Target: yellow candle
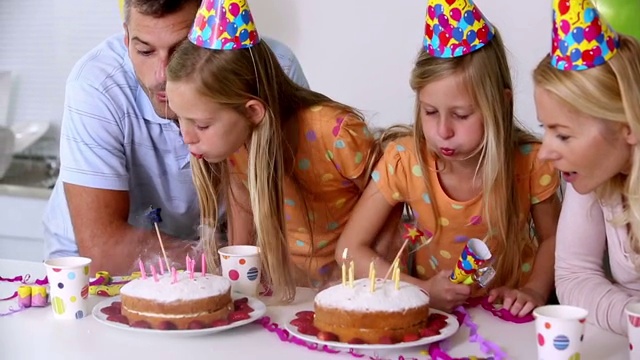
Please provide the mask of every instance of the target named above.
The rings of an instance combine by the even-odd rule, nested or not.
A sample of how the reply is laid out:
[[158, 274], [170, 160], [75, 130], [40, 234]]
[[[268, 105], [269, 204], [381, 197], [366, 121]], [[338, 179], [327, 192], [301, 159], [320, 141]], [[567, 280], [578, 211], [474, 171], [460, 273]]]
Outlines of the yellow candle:
[[371, 280], [372, 275], [375, 270], [374, 269], [374, 263], [373, 260], [370, 264], [369, 273], [369, 277]]
[[342, 266], [342, 285], [345, 286], [346, 284], [347, 276], [347, 272], [345, 263], [343, 261]]
[[395, 281], [395, 287], [397, 291], [399, 289], [400, 277], [400, 269], [396, 267], [394, 271]]
[[349, 285], [352, 289], [353, 288], [354, 276], [354, 262], [352, 261], [350, 262], [349, 273]]
[[345, 286], [347, 281], [347, 275], [346, 264], [345, 264], [348, 254], [348, 248], [345, 248], [342, 255], [343, 260], [342, 267], [342, 282], [343, 286]]

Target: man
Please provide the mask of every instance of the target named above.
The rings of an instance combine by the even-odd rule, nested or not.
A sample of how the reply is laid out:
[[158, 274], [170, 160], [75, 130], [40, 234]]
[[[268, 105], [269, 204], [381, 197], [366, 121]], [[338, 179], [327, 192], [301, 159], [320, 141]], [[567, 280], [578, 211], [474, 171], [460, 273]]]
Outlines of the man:
[[[111, 37], [84, 56], [75, 66], [67, 80], [64, 113], [61, 128], [61, 171], [44, 216], [46, 258], [80, 254], [92, 258], [92, 270], [107, 270], [113, 274], [126, 274], [134, 270], [139, 257], [147, 260], [161, 253], [158, 237], [146, 214], [150, 206], [161, 209], [159, 227], [167, 255], [179, 264], [191, 250], [198, 236], [199, 211], [189, 165], [189, 152], [180, 135], [175, 113], [169, 108], [165, 92], [165, 69], [176, 46], [187, 37], [201, 0], [125, 0], [124, 41], [121, 35]], [[282, 66], [292, 79], [303, 86], [309, 87], [297, 59], [285, 45], [270, 39], [265, 39], [277, 55]]]

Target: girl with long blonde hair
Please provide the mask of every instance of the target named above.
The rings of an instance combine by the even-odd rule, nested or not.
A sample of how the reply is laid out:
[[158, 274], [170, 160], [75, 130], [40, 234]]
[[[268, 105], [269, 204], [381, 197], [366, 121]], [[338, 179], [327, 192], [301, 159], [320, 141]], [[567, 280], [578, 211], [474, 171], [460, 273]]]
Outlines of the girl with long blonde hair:
[[[568, 183], [558, 226], [556, 257], [556, 284], [559, 302], [588, 309], [588, 321], [602, 328], [622, 334], [627, 332], [624, 309], [627, 304], [640, 302], [640, 148], [637, 143], [640, 129], [640, 43], [634, 38], [616, 34], [599, 14], [590, 1], [569, 1], [572, 12], [560, 11], [558, 2], [554, 2], [555, 25], [553, 31], [553, 45], [551, 53], [540, 62], [534, 72], [535, 100], [539, 120], [546, 130], [539, 156], [543, 159], [550, 160]], [[583, 20], [570, 22], [575, 28], [595, 25], [594, 41], [577, 41], [573, 36], [573, 26], [567, 33], [556, 25], [570, 17]]]
[[[402, 279], [424, 288], [430, 294], [432, 307], [448, 310], [463, 303], [471, 296], [482, 295], [487, 289], [452, 283], [449, 278], [466, 243], [471, 237], [484, 240], [493, 254], [494, 280], [489, 284], [491, 301], [499, 301], [515, 315], [524, 316], [536, 306], [544, 304], [553, 288], [553, 266], [554, 238], [559, 208], [556, 192], [560, 180], [550, 164], [537, 160], [538, 141], [518, 126], [514, 118], [511, 78], [504, 47], [499, 33], [482, 15], [472, 1], [459, 1], [450, 6], [447, 1], [433, 0], [429, 2], [424, 48], [420, 52], [411, 75], [411, 86], [416, 94], [416, 118], [413, 127], [392, 127], [383, 137], [382, 141], [389, 142], [380, 161], [372, 174], [372, 181], [364, 192], [339, 241], [336, 257], [346, 248], [353, 257], [360, 275], [366, 274], [368, 264], [377, 254], [370, 248], [379, 226], [396, 203], [405, 202], [411, 207], [417, 226], [430, 240], [412, 250], [413, 265]], [[455, 12], [465, 14], [458, 26], [452, 23], [453, 34], [441, 35], [448, 29], [438, 24], [438, 14]], [[384, 275], [391, 265], [380, 260], [377, 266]]]
[[[293, 300], [296, 285], [319, 287], [336, 278], [336, 263], [333, 256], [338, 237], [369, 177], [369, 169], [376, 152], [375, 142], [359, 112], [326, 96], [297, 85], [286, 76], [267, 43], [261, 41], [252, 22], [246, 1], [219, 1], [220, 7], [211, 11], [208, 1], [204, 1], [190, 36], [175, 52], [167, 70], [167, 92], [171, 106], [178, 115], [182, 134], [192, 153], [193, 175], [200, 202], [205, 250], [211, 261], [217, 262], [217, 246], [210, 229], [217, 227], [218, 212], [223, 199], [228, 205], [230, 244], [256, 244], [260, 247], [264, 280], [279, 297], [285, 300]], [[215, 37], [217, 25], [237, 13], [236, 23], [244, 24], [235, 38], [225, 33]], [[212, 20], [208, 18], [217, 14], [226, 18]], [[212, 38], [202, 37], [211, 33]], [[213, 22], [213, 30], [207, 28]]]

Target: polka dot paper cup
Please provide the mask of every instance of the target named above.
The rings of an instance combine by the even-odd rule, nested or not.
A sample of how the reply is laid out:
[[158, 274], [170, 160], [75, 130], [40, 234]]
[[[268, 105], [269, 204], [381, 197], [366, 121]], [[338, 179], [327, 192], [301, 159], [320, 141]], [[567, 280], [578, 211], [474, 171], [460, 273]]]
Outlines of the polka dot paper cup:
[[55, 318], [62, 319], [81, 319], [91, 314], [90, 304], [88, 300], [89, 290], [89, 267], [91, 259], [83, 257], [62, 257], [48, 260], [44, 262], [47, 272], [47, 276], [50, 289], [50, 299]]
[[631, 303], [626, 306], [625, 311], [626, 318], [627, 322], [628, 331], [628, 335], [630, 354], [630, 360], [640, 360], [640, 303]]
[[232, 291], [253, 297], [257, 296], [258, 286], [260, 284], [261, 266], [259, 248], [255, 246], [245, 245], [229, 246], [219, 249], [221, 265], [222, 275], [231, 281], [232, 285]]
[[585, 323], [588, 311], [578, 307], [563, 305], [547, 305], [535, 309], [533, 314], [536, 320], [536, 340], [538, 347], [538, 360], [552, 360], [556, 359], [571, 360], [579, 360], [581, 357], [581, 349], [584, 337]]

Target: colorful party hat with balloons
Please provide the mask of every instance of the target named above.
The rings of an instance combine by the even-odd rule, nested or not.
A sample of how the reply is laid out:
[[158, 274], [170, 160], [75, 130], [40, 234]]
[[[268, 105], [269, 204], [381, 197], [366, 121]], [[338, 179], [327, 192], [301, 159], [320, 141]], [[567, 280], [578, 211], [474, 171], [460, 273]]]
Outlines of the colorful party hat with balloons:
[[598, 12], [590, 0], [554, 0], [553, 13], [553, 26], [551, 60], [552, 65], [561, 70], [585, 70], [602, 64], [614, 56], [619, 46], [619, 39], [616, 33]]
[[260, 39], [251, 14], [247, 0], [203, 0], [195, 18], [194, 24], [190, 32], [188, 37], [191, 42], [202, 47], [215, 50], [228, 50], [244, 48], [249, 48], [259, 43]]
[[424, 43], [424, 47], [431, 56], [442, 58], [449, 58], [461, 56], [479, 49], [485, 45], [493, 38], [495, 31], [493, 27], [472, 0], [430, 0], [427, 10]]

